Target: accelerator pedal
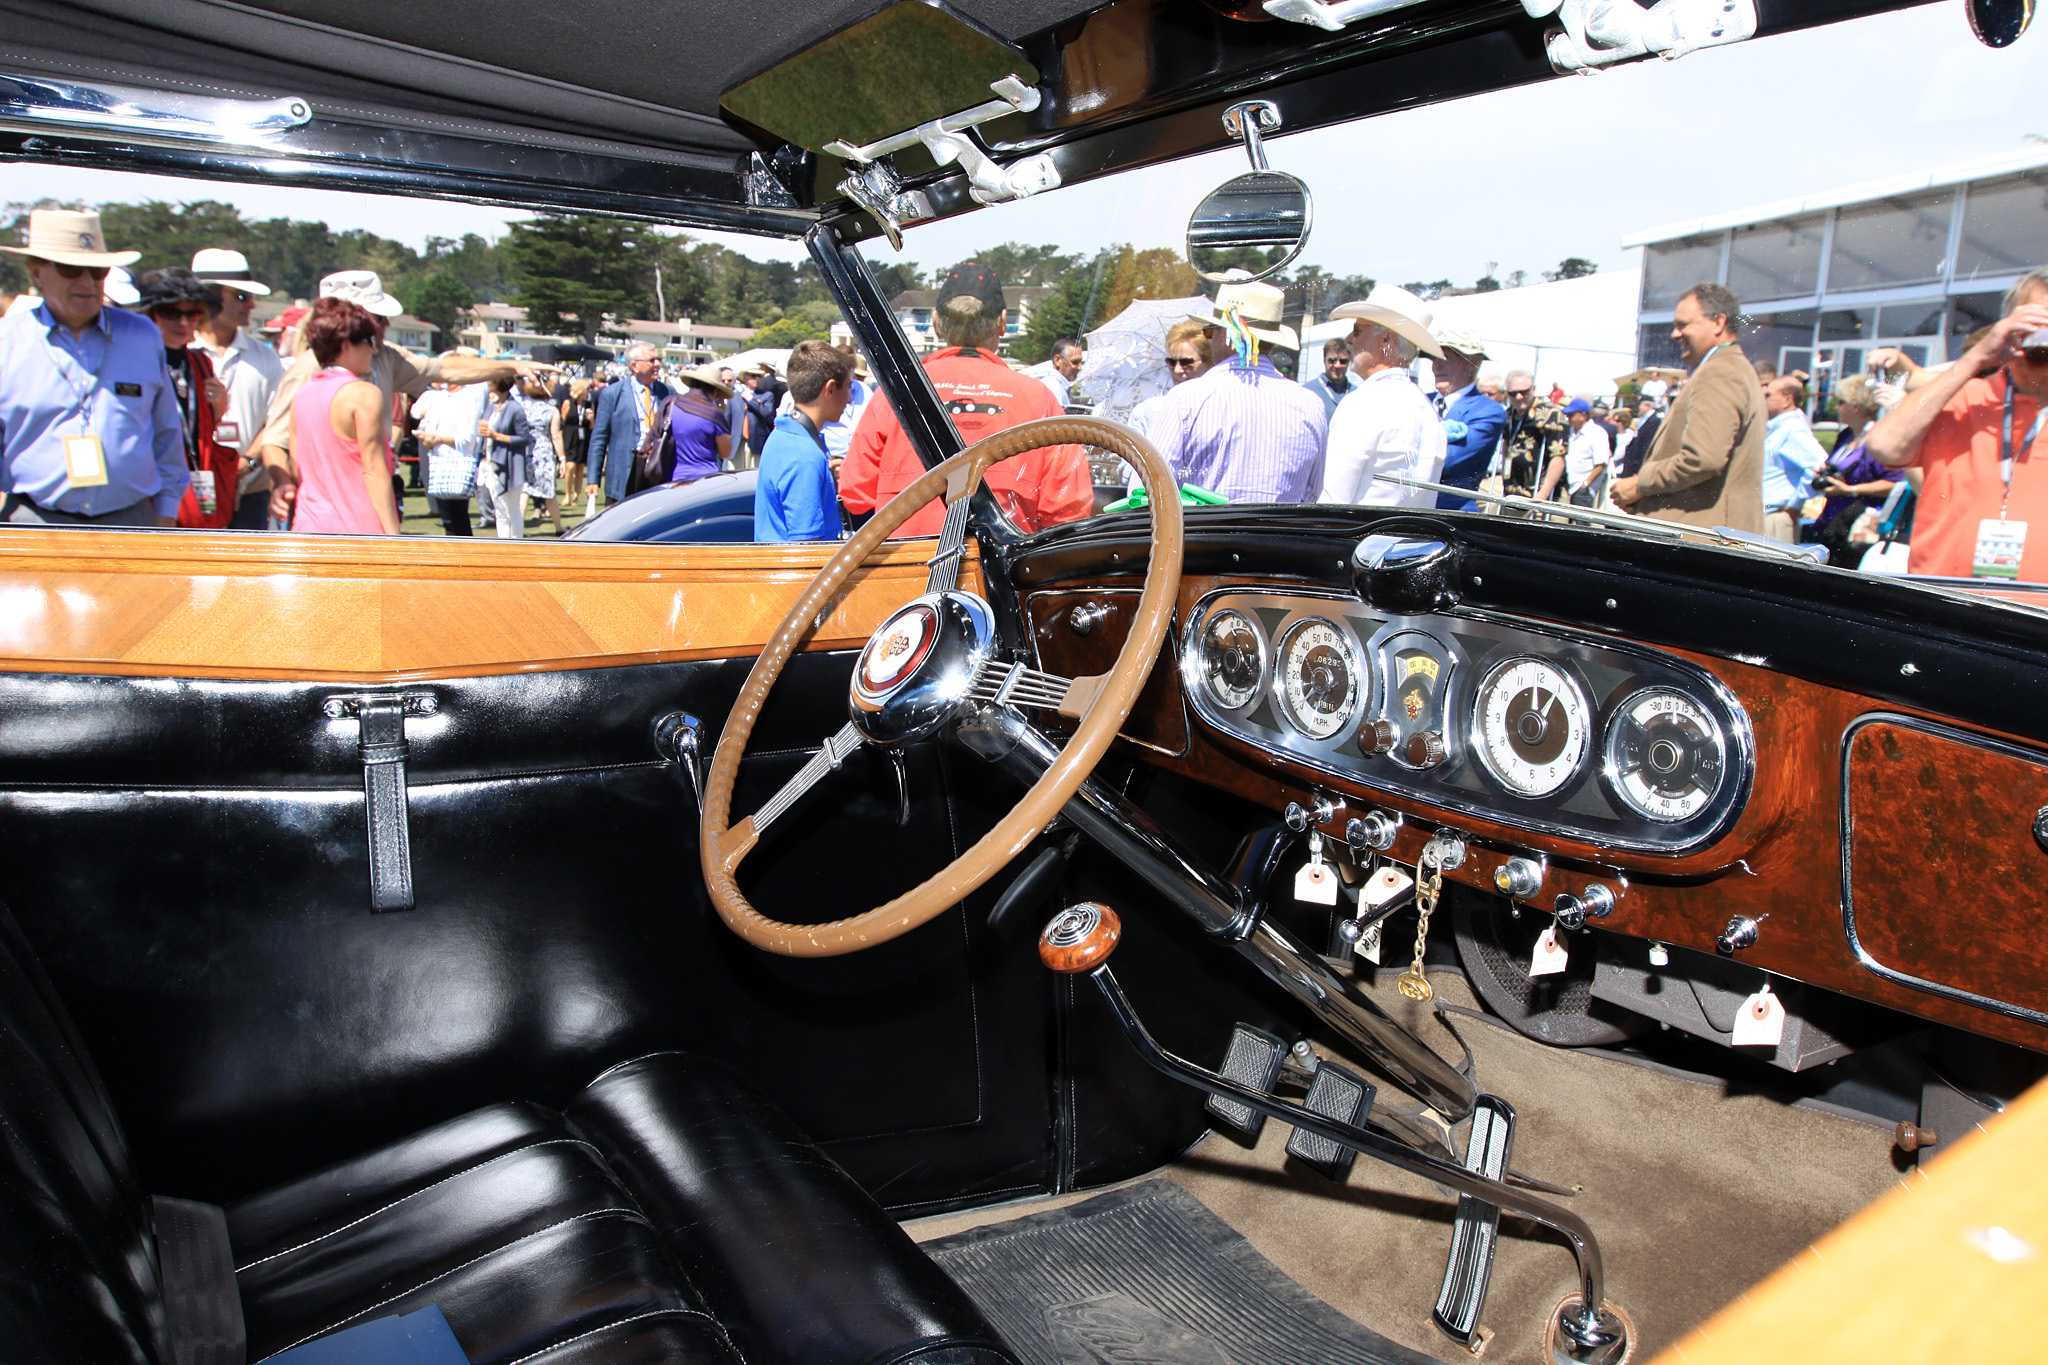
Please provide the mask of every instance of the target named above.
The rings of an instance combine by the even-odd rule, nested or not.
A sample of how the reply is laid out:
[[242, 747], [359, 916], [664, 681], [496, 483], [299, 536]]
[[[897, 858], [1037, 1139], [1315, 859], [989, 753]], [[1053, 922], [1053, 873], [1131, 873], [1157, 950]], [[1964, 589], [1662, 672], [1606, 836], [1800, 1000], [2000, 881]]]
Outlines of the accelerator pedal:
[[[1231, 1040], [1219, 1073], [1225, 1079], [1264, 1094], [1272, 1094], [1288, 1049], [1281, 1039], [1265, 1031], [1240, 1022], [1234, 1025]], [[1266, 1116], [1239, 1102], [1211, 1094], [1206, 1101], [1207, 1111], [1216, 1121], [1255, 1141], [1266, 1122]]]
[[[1362, 1126], [1376, 1096], [1376, 1088], [1363, 1078], [1326, 1058], [1319, 1061], [1303, 1105], [1318, 1115], [1356, 1126]], [[1291, 1134], [1286, 1145], [1287, 1154], [1339, 1184], [1347, 1180], [1357, 1155], [1355, 1149], [1321, 1135], [1297, 1128]]]
[[[1446, 1272], [1433, 1315], [1437, 1327], [1448, 1337], [1475, 1353], [1488, 1338], [1479, 1321], [1488, 1291], [1498, 1237], [1499, 1207], [1466, 1194], [1459, 1196]], [[1493, 1095], [1480, 1095], [1473, 1113], [1464, 1164], [1468, 1171], [1496, 1180], [1504, 1179], [1510, 1158], [1515, 1114], [1509, 1103]]]

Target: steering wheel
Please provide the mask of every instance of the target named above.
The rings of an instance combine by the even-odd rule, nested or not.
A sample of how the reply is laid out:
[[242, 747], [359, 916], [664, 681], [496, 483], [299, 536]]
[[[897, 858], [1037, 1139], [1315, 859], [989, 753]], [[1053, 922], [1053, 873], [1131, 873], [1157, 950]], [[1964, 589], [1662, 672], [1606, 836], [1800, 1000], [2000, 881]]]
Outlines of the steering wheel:
[[[787, 957], [844, 955], [894, 939], [954, 906], [1011, 861], [1052, 820], [1098, 763], [1124, 722], [1163, 644], [1178, 591], [1182, 560], [1182, 509], [1173, 472], [1155, 448], [1129, 428], [1090, 416], [1036, 420], [993, 434], [923, 474], [877, 512], [819, 571], [757, 658], [729, 715], [706, 779], [700, 823], [701, 865], [712, 903], [727, 926], [753, 946]], [[1051, 708], [1080, 722], [1058, 758], [999, 823], [948, 866], [883, 906], [830, 922], [805, 926], [762, 916], [742, 895], [734, 874], [768, 825], [862, 744], [891, 751], [937, 734], [986, 704]], [[955, 588], [971, 497], [990, 465], [1047, 446], [1080, 443], [1111, 450], [1139, 470], [1149, 494], [1152, 540], [1142, 594], [1122, 650], [1108, 674], [1068, 680], [1000, 661], [993, 613], [983, 599]], [[846, 581], [888, 535], [941, 494], [948, 508], [928, 591], [894, 613], [871, 637], [856, 660], [849, 700], [851, 719], [787, 784], [750, 816], [731, 823], [731, 801], [743, 751], [774, 682]]]

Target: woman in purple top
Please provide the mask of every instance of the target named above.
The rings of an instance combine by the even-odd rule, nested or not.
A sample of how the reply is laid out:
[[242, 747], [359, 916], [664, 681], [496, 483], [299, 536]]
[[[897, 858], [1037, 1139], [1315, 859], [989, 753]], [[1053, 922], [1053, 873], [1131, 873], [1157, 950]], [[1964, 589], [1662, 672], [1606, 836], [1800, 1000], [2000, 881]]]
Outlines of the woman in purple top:
[[682, 372], [683, 391], [669, 401], [668, 437], [674, 453], [670, 480], [676, 484], [688, 483], [720, 471], [722, 462], [729, 455], [732, 443], [728, 428], [726, 400], [731, 397], [731, 389], [719, 381], [716, 371], [707, 366]]
[[1843, 426], [1833, 453], [1812, 480], [1815, 491], [1826, 495], [1826, 501], [1815, 523], [1815, 539], [1830, 550], [1830, 564], [1844, 568], [1855, 569], [1868, 546], [1851, 546], [1848, 534], [1864, 509], [1882, 503], [1905, 470], [1885, 467], [1865, 450], [1865, 437], [1880, 407], [1866, 376], [1852, 374], [1837, 389], [1838, 414]]

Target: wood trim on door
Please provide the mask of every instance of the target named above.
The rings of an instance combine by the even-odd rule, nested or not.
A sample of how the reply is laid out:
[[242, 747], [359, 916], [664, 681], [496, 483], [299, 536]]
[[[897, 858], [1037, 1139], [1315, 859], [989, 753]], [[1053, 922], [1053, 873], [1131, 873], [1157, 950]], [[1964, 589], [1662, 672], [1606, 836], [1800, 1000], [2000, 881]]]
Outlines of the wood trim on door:
[[[9, 529], [0, 533], [0, 671], [386, 682], [756, 655], [837, 544], [635, 544], [88, 530]], [[930, 541], [886, 545], [856, 572], [805, 649], [858, 647], [896, 608], [925, 589]], [[979, 569], [970, 553], [961, 586], [979, 591]]]

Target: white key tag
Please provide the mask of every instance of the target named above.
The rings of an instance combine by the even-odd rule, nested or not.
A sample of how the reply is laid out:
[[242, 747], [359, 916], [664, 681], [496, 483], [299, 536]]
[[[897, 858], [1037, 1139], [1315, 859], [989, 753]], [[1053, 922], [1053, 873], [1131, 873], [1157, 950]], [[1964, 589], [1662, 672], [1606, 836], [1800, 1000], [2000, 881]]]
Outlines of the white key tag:
[[1532, 977], [1565, 972], [1568, 962], [1568, 952], [1558, 932], [1557, 926], [1554, 920], [1536, 940], [1528, 973]]
[[1736, 1013], [1731, 1040], [1731, 1045], [1776, 1047], [1781, 1043], [1786, 1017], [1782, 1003], [1766, 982], [1758, 992], [1746, 998]]
[[1354, 946], [1354, 953], [1377, 966], [1381, 961], [1382, 930], [1385, 920], [1381, 919], [1366, 927]]
[[108, 482], [107, 468], [102, 444], [98, 435], [87, 434], [63, 439], [68, 483], [74, 487], [88, 487], [105, 486]]
[[1382, 863], [1366, 881], [1360, 891], [1361, 911], [1375, 913], [1397, 904], [1413, 890], [1414, 879], [1394, 865]]
[[1294, 887], [1296, 898], [1300, 901], [1334, 906], [1338, 900], [1339, 885], [1337, 876], [1322, 857], [1323, 838], [1319, 832], [1312, 832], [1309, 840], [1310, 860], [1296, 875]]

